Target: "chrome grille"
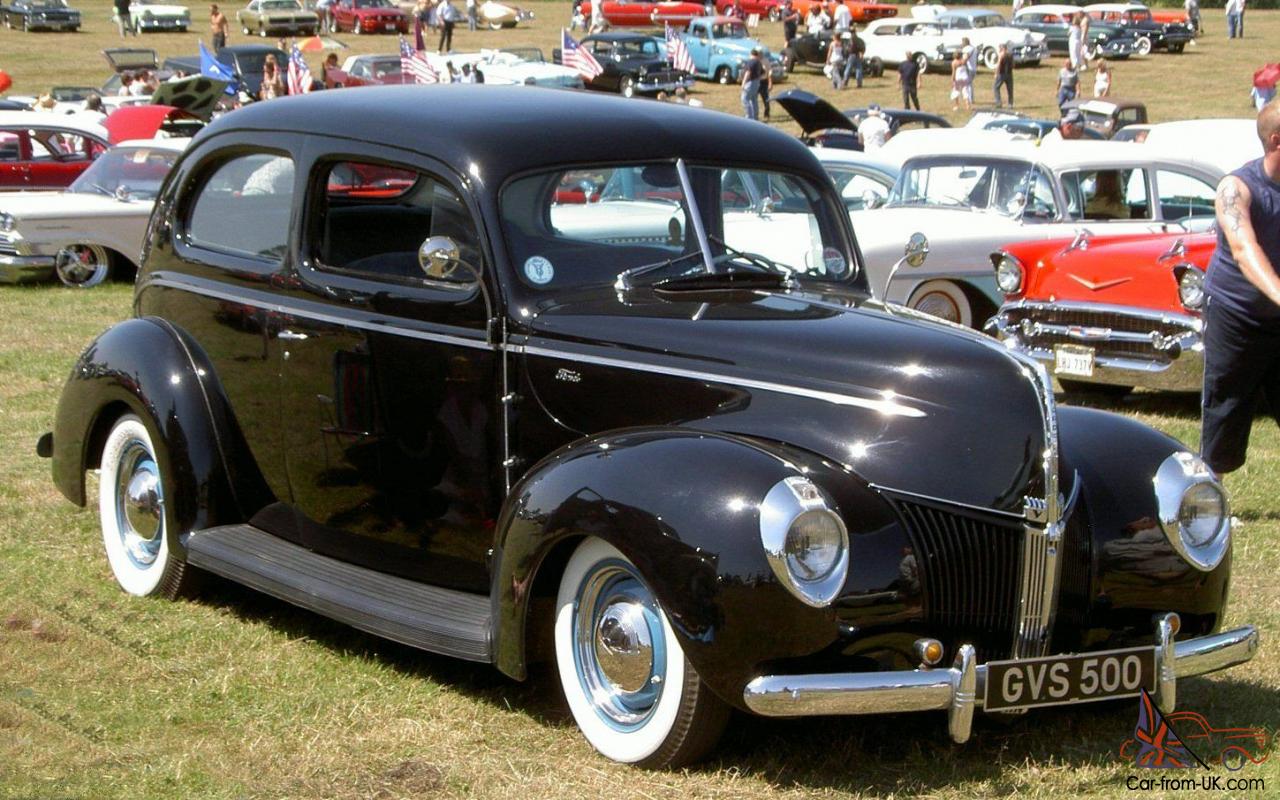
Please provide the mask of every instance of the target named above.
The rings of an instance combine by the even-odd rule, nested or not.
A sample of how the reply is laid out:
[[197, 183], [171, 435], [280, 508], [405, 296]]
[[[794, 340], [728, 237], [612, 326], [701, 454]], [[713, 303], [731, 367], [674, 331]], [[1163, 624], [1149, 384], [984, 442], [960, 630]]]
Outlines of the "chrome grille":
[[[1172, 360], [1168, 352], [1156, 348], [1153, 340], [1137, 341], [1108, 338], [1107, 332], [1148, 336], [1155, 335], [1172, 338], [1187, 333], [1188, 327], [1175, 321], [1148, 318], [1111, 311], [1034, 306], [1006, 308], [1005, 313], [1008, 327], [1016, 331], [1019, 338], [1032, 348], [1051, 349], [1056, 345], [1086, 345], [1094, 348], [1097, 355], [1133, 358], [1167, 364]], [[1079, 327], [1097, 332], [1096, 336], [1083, 339], [1058, 331], [1035, 330], [1030, 327], [1037, 323], [1043, 325]]]
[[1006, 658], [1011, 651], [1017, 629], [1019, 588], [1022, 570], [1024, 527], [1017, 519], [1002, 522], [938, 508], [911, 501], [895, 500], [895, 505], [906, 525], [921, 577], [926, 620], [930, 629], [952, 649], [962, 643], [974, 644], [980, 661]]
[[16, 256], [20, 254], [15, 244], [0, 234], [0, 255]]

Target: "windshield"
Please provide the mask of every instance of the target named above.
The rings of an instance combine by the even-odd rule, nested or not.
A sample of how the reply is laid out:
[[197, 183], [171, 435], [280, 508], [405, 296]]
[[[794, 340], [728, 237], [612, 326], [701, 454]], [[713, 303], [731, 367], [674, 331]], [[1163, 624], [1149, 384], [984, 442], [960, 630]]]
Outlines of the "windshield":
[[[705, 272], [708, 257], [718, 273], [765, 272], [827, 280], [847, 280], [853, 275], [853, 256], [839, 219], [845, 210], [835, 203], [830, 190], [802, 177], [767, 170], [690, 166], [687, 171], [695, 202], [688, 202], [675, 163], [557, 170], [515, 180], [502, 191], [501, 208], [505, 236], [521, 282], [532, 290], [613, 284], [622, 272], [645, 271], [640, 283]], [[691, 211], [695, 206], [710, 249], [704, 255]]]
[[33, 0], [30, 6], [37, 8], [66, 8], [66, 3], [62, 0]]
[[519, 47], [517, 48], [504, 48], [499, 52], [515, 57], [517, 60], [532, 63], [545, 63], [545, 57], [543, 53], [539, 48], [531, 47]]
[[908, 163], [894, 187], [889, 200], [889, 205], [957, 208], [994, 212], [1011, 216], [1019, 214], [1025, 201], [1027, 185], [1034, 172], [1032, 165], [1017, 161], [932, 160], [921, 163]]
[[267, 0], [260, 5], [263, 10], [301, 10], [301, 5], [295, 0]]
[[390, 0], [355, 0], [354, 5], [357, 8], [382, 8], [391, 6]]
[[78, 193], [99, 194], [113, 196], [120, 192], [128, 195], [129, 199], [153, 199], [158, 191], [161, 183], [173, 165], [178, 155], [174, 150], [144, 147], [111, 149], [102, 155], [71, 184], [69, 191]]
[[623, 54], [631, 56], [638, 55], [655, 56], [659, 53], [657, 43], [651, 39], [638, 39], [636, 40], [622, 40], [617, 43], [617, 50]]
[[979, 28], [998, 27], [1006, 24], [1004, 19], [999, 13], [992, 13], [975, 16], [972, 19], [974, 28]]
[[[283, 51], [275, 50], [266, 52], [243, 52], [238, 54], [238, 68], [242, 75], [263, 74], [265, 59], [268, 54], [274, 54], [278, 65], [283, 66], [288, 64], [288, 57]], [[232, 66], [237, 66], [232, 61], [233, 56], [229, 53], [219, 53], [219, 60]]]

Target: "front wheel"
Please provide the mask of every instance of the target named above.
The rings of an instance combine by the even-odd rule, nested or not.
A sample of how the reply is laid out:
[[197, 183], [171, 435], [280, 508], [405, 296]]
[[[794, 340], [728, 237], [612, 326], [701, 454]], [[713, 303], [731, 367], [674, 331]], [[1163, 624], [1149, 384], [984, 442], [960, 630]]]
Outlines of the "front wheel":
[[912, 293], [907, 305], [911, 308], [965, 327], [973, 327], [973, 313], [972, 306], [964, 290], [955, 283], [945, 280], [926, 281]]
[[55, 256], [55, 272], [60, 281], [66, 286], [76, 288], [89, 288], [99, 285], [109, 277], [110, 269], [110, 258], [105, 249], [98, 245], [78, 244], [61, 249]]
[[1086, 59], [1091, 61], [1102, 57], [1102, 47], [1097, 44], [1091, 44], [1084, 47], [1083, 53]]
[[878, 57], [872, 57], [867, 63], [867, 72], [872, 77], [882, 77], [884, 73], [884, 62]]
[[923, 53], [917, 53], [914, 57], [916, 64], [920, 74], [923, 75], [928, 72], [929, 62], [927, 56]]
[[500, 22], [488, 22], [488, 28], [492, 31], [497, 31], [503, 29], [504, 25]]
[[251, 35], [251, 32], [247, 24], [242, 25], [242, 34], [246, 36]]
[[732, 82], [732, 72], [728, 66], [722, 66], [715, 71], [715, 80], [722, 85], [727, 85]]
[[996, 48], [989, 47], [982, 50], [981, 58], [983, 65], [990, 70], [995, 70], [998, 65], [999, 59], [999, 54]]
[[572, 555], [561, 578], [557, 601], [554, 633], [557, 667], [563, 691], [575, 721], [591, 745], [610, 760], [652, 768], [673, 768], [696, 761], [715, 746], [727, 722], [730, 709], [705, 686], [683, 652], [668, 619], [635, 566], [621, 552], [604, 541], [592, 538], [583, 542]]
[[1152, 38], [1144, 36], [1137, 39], [1136, 46], [1136, 51], [1139, 55], [1146, 56], [1150, 54], [1153, 48]]
[[627, 98], [633, 98], [636, 92], [635, 79], [629, 75], [625, 75], [621, 77], [619, 88], [619, 94]]
[[165, 481], [151, 436], [141, 419], [131, 414], [118, 420], [112, 428], [101, 451], [99, 498], [99, 506], [104, 545], [110, 566], [119, 585], [128, 593], [140, 596], [176, 597], [190, 584], [190, 576], [185, 563], [174, 555], [170, 548], [177, 535], [168, 530]]
[[1172, 54], [1179, 54], [1184, 52], [1186, 46], [1185, 42], [1181, 42], [1177, 43], [1168, 45], [1168, 52]]

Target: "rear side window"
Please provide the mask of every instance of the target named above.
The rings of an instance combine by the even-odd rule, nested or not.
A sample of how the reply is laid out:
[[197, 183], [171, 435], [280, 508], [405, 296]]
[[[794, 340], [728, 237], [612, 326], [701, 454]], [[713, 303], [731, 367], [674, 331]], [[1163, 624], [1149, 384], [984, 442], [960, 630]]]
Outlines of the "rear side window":
[[291, 159], [276, 154], [257, 153], [236, 157], [219, 165], [202, 185], [191, 209], [187, 229], [191, 243], [202, 247], [277, 261], [282, 260], [286, 250], [294, 191], [294, 165]]

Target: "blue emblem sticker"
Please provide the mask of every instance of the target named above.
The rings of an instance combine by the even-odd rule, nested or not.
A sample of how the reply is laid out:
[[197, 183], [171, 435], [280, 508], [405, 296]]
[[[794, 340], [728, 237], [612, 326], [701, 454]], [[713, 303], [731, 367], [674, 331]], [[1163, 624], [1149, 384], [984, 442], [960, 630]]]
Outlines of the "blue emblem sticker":
[[528, 258], [524, 264], [524, 272], [530, 282], [539, 285], [544, 285], [550, 282], [554, 276], [554, 268], [550, 261], [544, 257], [536, 255]]

